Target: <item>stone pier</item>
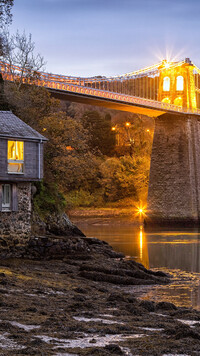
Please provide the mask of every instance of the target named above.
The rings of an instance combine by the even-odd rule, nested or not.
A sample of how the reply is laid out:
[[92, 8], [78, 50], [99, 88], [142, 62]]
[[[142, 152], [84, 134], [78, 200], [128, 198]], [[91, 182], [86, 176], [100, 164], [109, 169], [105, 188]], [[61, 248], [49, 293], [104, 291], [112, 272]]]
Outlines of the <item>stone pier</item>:
[[149, 183], [147, 213], [147, 225], [177, 225], [188, 226], [200, 224], [200, 124], [197, 117], [185, 115], [164, 114], [156, 119], [153, 146], [152, 150], [150, 174]]

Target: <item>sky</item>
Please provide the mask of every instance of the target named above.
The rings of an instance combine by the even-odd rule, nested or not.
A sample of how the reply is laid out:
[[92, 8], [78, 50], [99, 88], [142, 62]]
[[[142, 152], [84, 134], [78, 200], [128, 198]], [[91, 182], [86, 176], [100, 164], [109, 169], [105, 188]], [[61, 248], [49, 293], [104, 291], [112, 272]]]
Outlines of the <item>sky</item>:
[[13, 22], [10, 29], [13, 34], [17, 30], [32, 34], [32, 38], [35, 43], [35, 53], [40, 53], [46, 60], [45, 71], [57, 74], [76, 76], [90, 76], [101, 75], [110, 76], [123, 74], [152, 65], [165, 58], [179, 60], [189, 57], [200, 68], [200, 0], [80, 0], [14, 0], [13, 15]]

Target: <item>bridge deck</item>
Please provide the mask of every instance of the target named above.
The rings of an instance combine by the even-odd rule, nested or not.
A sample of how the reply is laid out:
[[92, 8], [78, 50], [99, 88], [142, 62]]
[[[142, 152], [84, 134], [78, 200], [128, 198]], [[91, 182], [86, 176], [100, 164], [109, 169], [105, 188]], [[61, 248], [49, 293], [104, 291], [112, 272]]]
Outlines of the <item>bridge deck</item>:
[[181, 107], [170, 104], [143, 98], [133, 96], [125, 94], [121, 94], [103, 90], [90, 88], [76, 85], [72, 84], [58, 84], [62, 89], [55, 88], [55, 82], [51, 87], [51, 85], [42, 84], [51, 92], [53, 96], [59, 99], [64, 100], [74, 101], [87, 104], [92, 104], [92, 105], [108, 107], [108, 108], [142, 114], [152, 117], [157, 117], [167, 112], [171, 113], [190, 114], [200, 115], [200, 110], [185, 109]]

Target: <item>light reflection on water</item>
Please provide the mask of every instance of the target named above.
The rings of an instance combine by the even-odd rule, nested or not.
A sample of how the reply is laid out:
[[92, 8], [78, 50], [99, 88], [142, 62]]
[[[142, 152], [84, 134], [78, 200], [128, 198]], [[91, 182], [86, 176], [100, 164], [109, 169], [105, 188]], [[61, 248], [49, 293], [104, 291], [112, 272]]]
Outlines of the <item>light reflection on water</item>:
[[120, 224], [119, 223], [106, 225], [96, 224], [96, 225], [79, 223], [78, 226], [88, 237], [96, 237], [107, 242], [112, 245], [115, 250], [122, 252], [129, 258], [134, 258], [137, 262], [141, 262], [146, 268], [150, 268], [161, 269], [173, 275], [173, 281], [170, 285], [164, 286], [156, 286], [152, 288], [144, 287], [135, 288], [136, 292], [140, 297], [157, 301], [164, 300], [172, 302], [179, 306], [194, 307], [200, 310], [200, 231], [197, 229], [170, 230], [163, 230], [145, 231], [141, 228], [126, 223]]

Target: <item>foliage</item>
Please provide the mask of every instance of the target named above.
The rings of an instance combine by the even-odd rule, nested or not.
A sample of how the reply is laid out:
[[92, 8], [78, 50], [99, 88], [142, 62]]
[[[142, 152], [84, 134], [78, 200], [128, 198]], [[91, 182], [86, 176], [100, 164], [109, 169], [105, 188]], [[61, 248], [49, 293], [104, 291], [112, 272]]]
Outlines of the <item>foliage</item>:
[[[21, 35], [18, 31], [14, 35], [10, 35], [8, 31], [4, 31], [3, 36], [3, 51], [2, 58], [5, 62], [9, 63], [9, 70], [12, 76], [12, 80], [19, 89], [23, 82], [33, 82], [39, 75], [38, 71], [44, 68], [45, 63], [43, 57], [39, 54], [34, 55], [35, 44], [32, 40], [32, 35], [29, 33], [28, 37], [24, 31]], [[20, 71], [16, 77], [16, 70], [12, 66], [20, 66]]]
[[12, 19], [11, 10], [14, 1], [12, 0], [0, 0], [0, 28], [2, 28], [4, 24], [5, 25], [6, 25], [10, 23]]
[[118, 114], [114, 119], [115, 135], [116, 133], [117, 141], [116, 152], [117, 156], [126, 155], [131, 155], [135, 157], [140, 156], [140, 157], [147, 156], [151, 155], [152, 137], [153, 131], [154, 129], [153, 124], [153, 120], [149, 118], [134, 114], [126, 114], [124, 115]]
[[144, 191], [147, 187], [148, 175], [148, 166], [146, 161], [142, 159], [137, 159], [133, 157], [127, 156], [123, 156], [119, 158], [113, 157], [108, 159], [102, 163], [100, 167], [102, 175], [101, 184], [104, 189], [104, 197], [105, 201], [116, 201], [128, 197], [132, 197], [137, 201], [144, 195]]
[[96, 189], [93, 193], [87, 190], [85, 190], [81, 188], [82, 189], [69, 191], [66, 195], [65, 193], [66, 208], [69, 210], [73, 208], [80, 207], [100, 207], [104, 205], [103, 195], [102, 193], [102, 189]]
[[41, 217], [45, 217], [46, 215], [51, 214], [55, 212], [62, 212], [66, 206], [65, 199], [61, 192], [59, 191], [57, 187], [52, 181], [52, 183], [42, 182], [44, 181], [35, 183], [35, 185], [37, 189], [36, 193], [34, 197], [34, 208]]
[[134, 183], [134, 177], [136, 169], [136, 162], [134, 158], [128, 156], [124, 156], [119, 158], [115, 157], [110, 158], [101, 164], [101, 168], [102, 178], [101, 183], [104, 188], [104, 196], [105, 200], [110, 201], [116, 201], [130, 195], [137, 199], [137, 195]]
[[89, 132], [90, 136], [89, 145], [92, 149], [96, 149], [100, 151], [103, 155], [111, 156], [113, 154], [115, 146], [115, 136], [111, 129], [112, 125], [111, 122], [111, 118], [110, 114], [102, 115], [100, 115], [100, 113], [96, 111], [87, 111], [89, 112], [85, 112], [82, 118], [83, 125]]
[[49, 138], [49, 140], [45, 148], [46, 176], [51, 177], [55, 180], [62, 189], [65, 192], [83, 187], [89, 191], [97, 188], [98, 184], [99, 166], [99, 162], [98, 160], [91, 151], [88, 145], [88, 133], [86, 129], [84, 129], [80, 121], [74, 120], [62, 112], [58, 112], [44, 118], [41, 122], [45, 136]]
[[46, 116], [50, 114], [59, 110], [60, 106], [59, 101], [51, 97], [49, 93], [45, 88], [39, 87], [32, 85], [22, 85], [19, 90], [13, 83], [5, 82], [5, 92], [7, 100], [9, 103], [10, 109], [19, 117], [28, 124], [37, 130], [40, 130], [40, 121]]
[[3, 55], [3, 51], [5, 43], [4, 42], [4, 37], [2, 31], [3, 29], [4, 31], [5, 26], [10, 24], [12, 20], [11, 7], [12, 9], [13, 4], [13, 0], [0, 0], [0, 56]]

